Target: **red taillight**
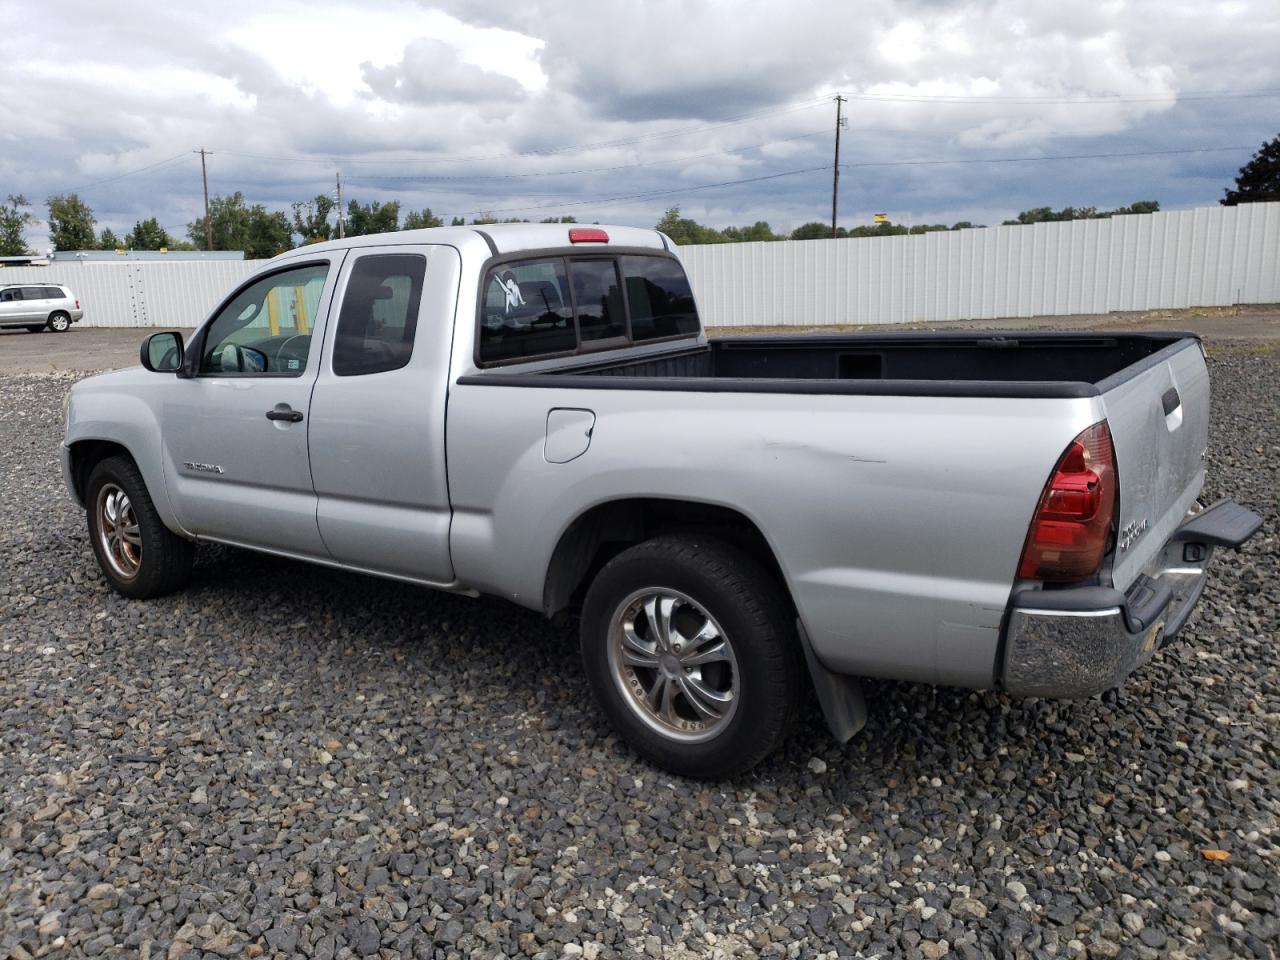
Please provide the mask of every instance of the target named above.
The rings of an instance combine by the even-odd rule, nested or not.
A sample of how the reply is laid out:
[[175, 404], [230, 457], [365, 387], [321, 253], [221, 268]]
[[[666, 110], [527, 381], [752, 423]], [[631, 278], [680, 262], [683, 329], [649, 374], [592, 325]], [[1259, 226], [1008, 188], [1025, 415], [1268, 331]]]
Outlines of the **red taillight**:
[[75, 309], [79, 310], [80, 308], [80, 302], [77, 298], [75, 301]]
[[569, 241], [572, 243], [595, 242], [602, 243], [608, 243], [609, 239], [608, 235], [604, 229], [584, 227], [578, 227], [569, 229]]
[[1113, 442], [1107, 423], [1103, 421], [1090, 427], [1074, 439], [1060, 459], [1043, 491], [1033, 518], [1018, 569], [1019, 578], [1051, 581], [1076, 581], [1092, 576], [1100, 567], [1108, 545], [1115, 510], [1117, 485]]

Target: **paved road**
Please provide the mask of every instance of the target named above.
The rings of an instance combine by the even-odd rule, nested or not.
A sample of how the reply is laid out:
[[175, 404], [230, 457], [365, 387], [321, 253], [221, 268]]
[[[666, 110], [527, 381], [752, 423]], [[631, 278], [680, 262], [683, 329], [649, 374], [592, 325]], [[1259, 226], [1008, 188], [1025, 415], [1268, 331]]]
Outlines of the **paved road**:
[[76, 372], [109, 370], [138, 364], [141, 341], [148, 335], [165, 328], [90, 328], [76, 326], [64, 334], [45, 332], [33, 335], [24, 330], [0, 330], [0, 376], [30, 373]]

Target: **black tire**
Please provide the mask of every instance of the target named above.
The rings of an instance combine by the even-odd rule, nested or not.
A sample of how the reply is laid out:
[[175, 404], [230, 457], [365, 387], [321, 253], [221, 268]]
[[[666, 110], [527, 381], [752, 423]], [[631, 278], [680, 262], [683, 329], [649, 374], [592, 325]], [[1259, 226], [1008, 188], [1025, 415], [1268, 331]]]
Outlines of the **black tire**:
[[47, 322], [47, 326], [50, 331], [62, 333], [68, 331], [71, 325], [71, 320], [70, 315], [62, 311], [57, 311], [50, 315]]
[[[581, 620], [581, 644], [585, 668], [595, 699], [614, 727], [643, 757], [672, 772], [695, 778], [724, 778], [750, 769], [780, 746], [796, 717], [802, 689], [803, 669], [790, 604], [777, 580], [746, 552], [719, 539], [696, 535], [664, 535], [634, 546], [614, 557], [598, 574], [586, 594]], [[643, 706], [644, 677], [659, 678], [659, 670], [628, 669], [617, 651], [627, 646], [612, 633], [616, 614], [622, 624], [648, 587], [683, 594], [718, 630], [731, 649], [737, 678], [736, 708], [722, 720], [708, 722], [723, 726], [697, 735], [710, 738], [691, 743], [661, 729], [663, 721]], [[691, 699], [686, 693], [681, 705], [691, 709]], [[645, 619], [634, 630], [650, 630]]]
[[[130, 598], [147, 599], [167, 594], [183, 587], [189, 580], [194, 558], [194, 544], [167, 529], [159, 516], [136, 464], [127, 456], [117, 456], [103, 460], [93, 467], [86, 485], [85, 500], [90, 541], [102, 572], [113, 589]], [[112, 560], [109, 556], [104, 527], [107, 522], [102, 509], [102, 501], [119, 490], [125, 495], [140, 545], [136, 547], [136, 568], [130, 577], [119, 569], [129, 565], [127, 559]]]
[[46, 325], [29, 325], [24, 328], [29, 332], [32, 333], [40, 333], [46, 329]]

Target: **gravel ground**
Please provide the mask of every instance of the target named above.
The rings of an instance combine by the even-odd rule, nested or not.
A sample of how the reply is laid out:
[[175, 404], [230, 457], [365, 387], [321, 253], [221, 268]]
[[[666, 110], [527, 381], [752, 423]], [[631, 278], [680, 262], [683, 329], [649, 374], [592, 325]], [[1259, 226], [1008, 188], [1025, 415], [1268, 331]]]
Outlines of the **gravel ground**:
[[1207, 498], [1230, 493], [1268, 515], [1266, 530], [1240, 555], [1226, 556], [1186, 637], [1119, 691], [1081, 703], [1028, 701], [907, 684], [871, 683], [871, 724], [847, 748], [834, 745], [811, 714], [777, 760], [733, 784], [684, 783], [644, 765], [610, 735], [591, 706], [571, 634], [513, 607], [428, 592], [227, 550], [203, 549], [192, 589], [159, 602], [125, 602], [97, 574], [79, 515], [63, 493], [54, 461], [65, 378], [0, 378], [0, 915], [0, 956], [432, 956], [485, 957], [904, 956], [1275, 957], [1280, 931], [1277, 489], [1279, 356], [1234, 347], [1213, 352], [1215, 433]]

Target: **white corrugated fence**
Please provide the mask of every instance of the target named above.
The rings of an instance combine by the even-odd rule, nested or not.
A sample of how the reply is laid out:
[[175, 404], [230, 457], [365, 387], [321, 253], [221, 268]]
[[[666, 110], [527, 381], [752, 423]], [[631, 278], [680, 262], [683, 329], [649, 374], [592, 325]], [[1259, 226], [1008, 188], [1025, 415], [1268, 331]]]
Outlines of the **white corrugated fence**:
[[208, 260], [170, 261], [94, 261], [82, 263], [54, 263], [47, 267], [6, 268], [0, 271], [0, 284], [62, 282], [80, 299], [84, 312], [83, 326], [125, 327], [153, 326], [194, 327], [243, 279], [250, 275], [263, 261]]
[[704, 245], [680, 248], [705, 322], [709, 326], [868, 324], [1098, 313], [1165, 308], [1280, 302], [1280, 203], [1263, 203], [1111, 218], [943, 232], [897, 237]]
[[[687, 246], [681, 249], [707, 326], [864, 324], [983, 319], [1280, 302], [1280, 203], [1263, 203], [1091, 220], [966, 230], [897, 237]], [[86, 326], [193, 326], [263, 261], [174, 261], [75, 262], [0, 270], [0, 283], [66, 282], [83, 302]]]

